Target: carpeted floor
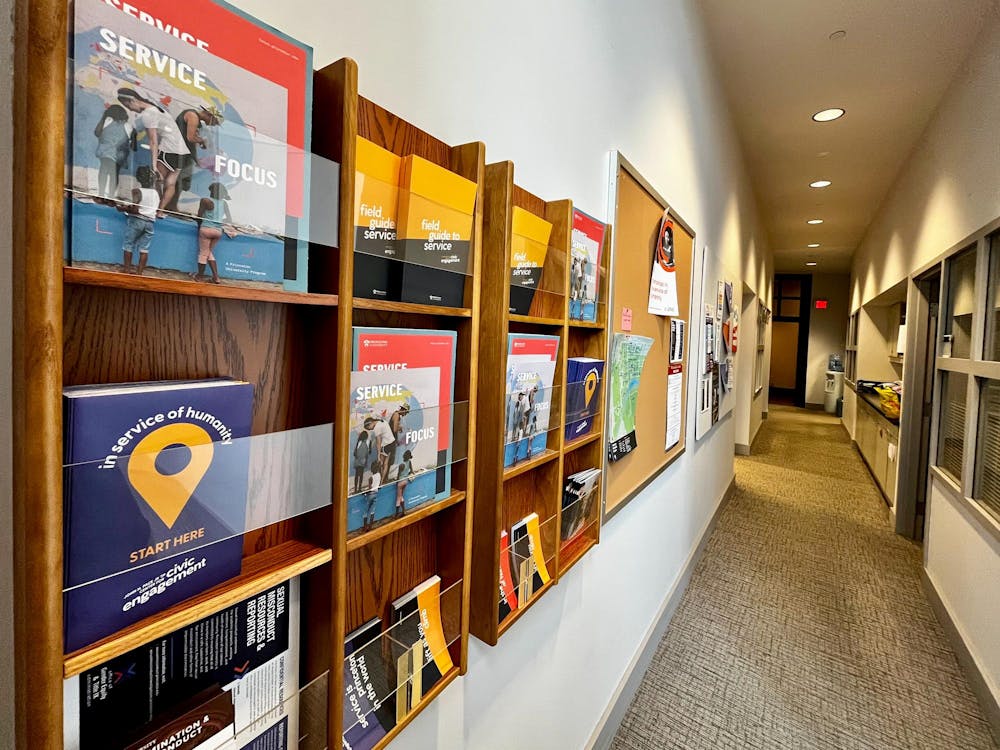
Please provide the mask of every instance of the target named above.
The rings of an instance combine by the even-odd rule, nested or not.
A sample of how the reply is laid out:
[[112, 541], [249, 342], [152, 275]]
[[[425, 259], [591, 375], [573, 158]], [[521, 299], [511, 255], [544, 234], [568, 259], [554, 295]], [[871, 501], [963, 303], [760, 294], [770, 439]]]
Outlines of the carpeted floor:
[[982, 714], [920, 585], [921, 548], [890, 532], [886, 506], [839, 422], [825, 414], [773, 406], [754, 446], [754, 456], [736, 459], [737, 492], [723, 513], [681, 603], [612, 745], [617, 750], [753, 748], [822, 749], [954, 748], [965, 750], [996, 748]]

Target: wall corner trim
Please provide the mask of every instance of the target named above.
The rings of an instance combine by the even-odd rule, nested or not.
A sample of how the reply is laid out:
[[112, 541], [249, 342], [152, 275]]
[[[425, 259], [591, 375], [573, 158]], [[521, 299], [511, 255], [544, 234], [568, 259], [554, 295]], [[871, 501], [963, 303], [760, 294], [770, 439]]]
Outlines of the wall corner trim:
[[722, 496], [715, 511], [703, 529], [697, 543], [689, 555], [676, 580], [644, 638], [628, 666], [612, 697], [611, 701], [600, 718], [586, 746], [587, 750], [608, 750], [640, 685], [658, 646], [672, 619], [685, 593], [693, 573], [715, 528], [722, 513], [736, 492], [736, 479], [735, 474]]
[[965, 642], [958, 627], [951, 617], [945, 604], [932, 580], [928, 574], [926, 568], [921, 567], [920, 575], [924, 590], [938, 621], [944, 630], [960, 665], [983, 712], [996, 742], [1000, 745], [1000, 701], [992, 692], [986, 679]]

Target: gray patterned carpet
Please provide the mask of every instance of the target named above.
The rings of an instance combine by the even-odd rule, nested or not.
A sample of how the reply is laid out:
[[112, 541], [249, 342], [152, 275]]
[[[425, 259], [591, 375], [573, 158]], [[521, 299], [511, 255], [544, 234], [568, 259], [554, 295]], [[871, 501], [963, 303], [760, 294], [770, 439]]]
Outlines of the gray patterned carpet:
[[996, 744], [919, 583], [921, 549], [889, 531], [887, 509], [839, 423], [826, 415], [773, 406], [749, 458], [737, 458], [737, 493], [723, 513], [687, 591], [613, 743], [615, 750], [754, 748], [822, 749], [949, 748], [995, 750]]

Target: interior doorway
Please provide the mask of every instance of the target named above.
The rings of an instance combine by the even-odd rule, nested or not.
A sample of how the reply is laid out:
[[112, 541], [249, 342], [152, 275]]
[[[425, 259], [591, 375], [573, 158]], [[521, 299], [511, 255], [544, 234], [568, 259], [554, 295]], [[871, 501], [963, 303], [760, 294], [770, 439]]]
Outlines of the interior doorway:
[[787, 403], [804, 408], [807, 376], [808, 348], [812, 279], [810, 275], [788, 274], [776, 274], [774, 288], [774, 310], [772, 318], [772, 334], [769, 400], [776, 403]]
[[896, 516], [896, 532], [919, 541], [923, 539], [926, 516], [926, 503], [928, 486], [935, 356], [937, 351], [938, 317], [941, 288], [941, 274], [939, 266], [911, 282], [907, 302], [907, 359], [912, 358], [914, 365], [904, 384], [904, 405], [900, 426], [900, 448]]

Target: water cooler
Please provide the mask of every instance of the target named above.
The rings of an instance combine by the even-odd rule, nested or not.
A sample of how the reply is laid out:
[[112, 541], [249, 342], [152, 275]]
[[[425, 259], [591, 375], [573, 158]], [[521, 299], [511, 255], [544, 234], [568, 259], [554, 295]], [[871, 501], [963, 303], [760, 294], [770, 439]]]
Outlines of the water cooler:
[[826, 370], [824, 409], [827, 413], [834, 414], [837, 412], [837, 407], [838, 401], [843, 397], [844, 377], [844, 371]]

